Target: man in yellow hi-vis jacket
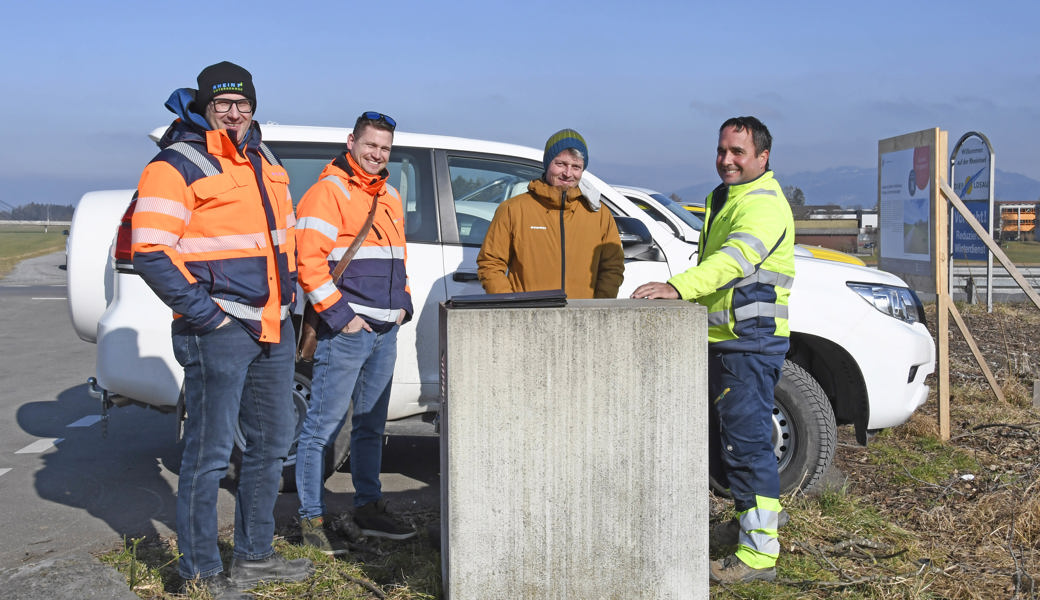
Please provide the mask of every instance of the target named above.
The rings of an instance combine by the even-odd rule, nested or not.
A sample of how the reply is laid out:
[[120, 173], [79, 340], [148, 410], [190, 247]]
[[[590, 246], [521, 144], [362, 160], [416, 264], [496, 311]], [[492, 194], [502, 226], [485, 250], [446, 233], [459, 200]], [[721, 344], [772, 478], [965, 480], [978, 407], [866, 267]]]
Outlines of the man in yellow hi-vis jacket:
[[731, 492], [738, 515], [739, 536], [735, 553], [710, 564], [710, 578], [715, 582], [773, 580], [780, 547], [777, 534], [781, 510], [779, 499], [779, 476], [771, 442], [773, 397], [789, 345], [788, 300], [794, 277], [794, 226], [790, 207], [769, 167], [771, 136], [766, 126], [753, 116], [728, 119], [720, 129], [716, 165], [722, 183], [707, 198], [698, 264], [664, 283], [650, 282], [635, 289], [632, 298], [680, 298], [698, 302], [708, 309], [709, 359], [709, 458], [713, 478]]

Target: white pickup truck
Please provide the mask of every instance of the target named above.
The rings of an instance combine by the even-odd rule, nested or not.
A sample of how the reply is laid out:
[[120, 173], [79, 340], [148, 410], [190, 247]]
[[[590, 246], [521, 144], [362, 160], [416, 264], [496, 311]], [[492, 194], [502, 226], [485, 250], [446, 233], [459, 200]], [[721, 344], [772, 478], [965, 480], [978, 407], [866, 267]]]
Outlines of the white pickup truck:
[[[897, 276], [866, 267], [816, 258], [803, 248], [796, 258], [796, 278], [790, 301], [791, 347], [776, 396], [774, 442], [784, 492], [817, 484], [834, 456], [837, 425], [852, 424], [860, 443], [866, 443], [868, 431], [902, 424], [928, 397], [924, 378], [934, 370], [935, 351], [918, 297]], [[406, 212], [409, 280], [417, 315], [401, 330], [387, 432], [414, 431], [417, 424], [430, 431], [439, 407], [437, 304], [455, 295], [483, 293], [476, 276], [476, 256], [494, 210], [501, 201], [526, 189], [527, 181], [540, 176], [542, 152], [533, 148], [461, 138], [396, 132], [390, 165], [390, 182], [400, 191]], [[131, 402], [165, 411], [182, 411], [182, 370], [172, 355], [170, 331], [171, 314], [143, 282], [130, 264], [128, 210], [134, 190], [87, 192], [77, 205], [68, 240], [68, 292], [72, 323], [80, 338], [98, 344], [96, 375], [88, 379], [104, 410]], [[584, 191], [616, 216], [626, 248], [625, 280], [619, 295], [626, 298], [640, 283], [665, 280], [696, 262], [696, 232], [665, 228], [644, 209], [587, 171], [580, 182]], [[344, 149], [349, 129], [299, 126], [264, 125], [264, 141], [277, 153], [290, 173], [292, 198], [299, 200], [331, 157]], [[309, 364], [297, 368], [294, 396], [301, 419], [309, 397]], [[346, 432], [341, 432], [326, 463], [329, 474], [347, 459]], [[660, 364], [661, 369], [684, 368], [680, 365]], [[288, 472], [284, 483], [290, 486], [294, 478]], [[286, 468], [292, 470], [295, 458], [292, 454]], [[164, 129], [150, 133], [157, 141]]]

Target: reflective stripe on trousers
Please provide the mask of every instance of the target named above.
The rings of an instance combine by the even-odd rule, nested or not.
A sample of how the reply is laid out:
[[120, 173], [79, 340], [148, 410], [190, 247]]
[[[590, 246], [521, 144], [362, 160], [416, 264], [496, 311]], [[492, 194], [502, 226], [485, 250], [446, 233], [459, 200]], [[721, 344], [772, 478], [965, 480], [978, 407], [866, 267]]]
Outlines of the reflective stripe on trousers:
[[743, 562], [749, 566], [757, 569], [774, 567], [780, 551], [778, 536], [779, 513], [782, 508], [778, 499], [756, 496], [756, 506], [741, 513], [738, 517], [740, 527], [739, 546], [735, 554]]

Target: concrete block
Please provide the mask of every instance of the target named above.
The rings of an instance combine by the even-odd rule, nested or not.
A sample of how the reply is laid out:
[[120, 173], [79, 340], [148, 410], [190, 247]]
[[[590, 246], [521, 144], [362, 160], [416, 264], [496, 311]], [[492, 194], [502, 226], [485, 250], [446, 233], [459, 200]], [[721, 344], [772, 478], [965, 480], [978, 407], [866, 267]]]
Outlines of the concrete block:
[[441, 309], [442, 420], [441, 425], [442, 551], [445, 596], [451, 599], [680, 599], [708, 598], [707, 347], [705, 309], [682, 301], [587, 300], [568, 302], [567, 307], [525, 309]]

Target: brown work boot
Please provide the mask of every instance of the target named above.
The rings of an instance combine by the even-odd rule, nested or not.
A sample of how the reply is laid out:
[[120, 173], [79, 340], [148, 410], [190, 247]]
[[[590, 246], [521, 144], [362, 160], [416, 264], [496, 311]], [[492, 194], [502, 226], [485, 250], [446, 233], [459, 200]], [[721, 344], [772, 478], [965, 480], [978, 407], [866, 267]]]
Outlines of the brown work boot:
[[338, 534], [333, 527], [327, 525], [324, 517], [320, 516], [301, 520], [301, 536], [303, 545], [314, 546], [328, 556], [336, 556], [347, 554], [349, 550], [348, 545]]
[[722, 559], [711, 561], [709, 565], [709, 576], [712, 583], [742, 583], [756, 581], [773, 581], [776, 577], [776, 568], [755, 569], [747, 565], [735, 555], [730, 555]]

